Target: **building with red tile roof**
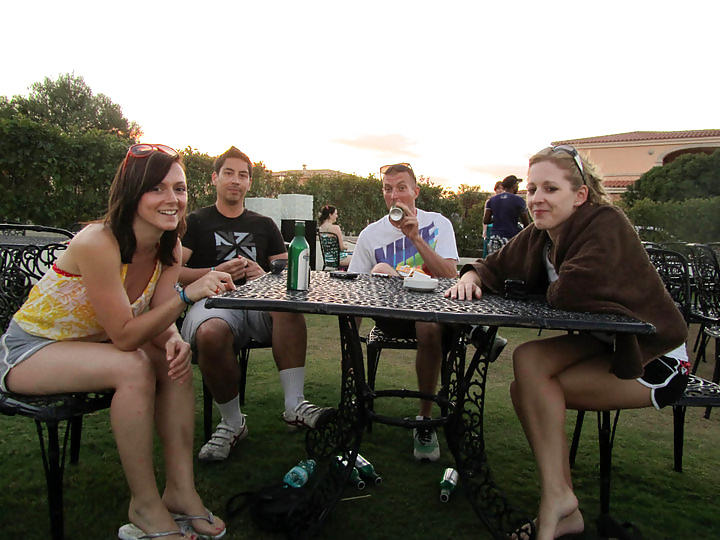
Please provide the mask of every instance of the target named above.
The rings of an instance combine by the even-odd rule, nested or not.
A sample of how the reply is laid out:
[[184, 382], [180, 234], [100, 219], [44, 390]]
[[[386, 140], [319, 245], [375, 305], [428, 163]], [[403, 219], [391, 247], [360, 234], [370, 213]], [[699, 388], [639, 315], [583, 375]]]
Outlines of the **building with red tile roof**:
[[681, 155], [691, 153], [711, 153], [720, 149], [720, 129], [708, 129], [704, 130], [672, 131], [641, 131], [558, 141], [552, 145], [571, 144], [584, 156], [596, 164], [604, 178], [604, 185], [607, 191], [615, 200], [644, 173], [656, 166], [666, 165]]

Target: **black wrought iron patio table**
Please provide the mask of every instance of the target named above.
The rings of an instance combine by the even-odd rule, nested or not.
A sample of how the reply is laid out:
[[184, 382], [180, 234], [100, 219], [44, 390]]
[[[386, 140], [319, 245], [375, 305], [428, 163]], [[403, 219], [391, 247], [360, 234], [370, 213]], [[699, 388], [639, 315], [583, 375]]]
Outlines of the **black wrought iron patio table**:
[[[336, 416], [324, 426], [306, 432], [307, 453], [319, 461], [311, 487], [313, 500], [306, 512], [295, 515], [298, 538], [310, 538], [317, 532], [339, 499], [349, 477], [368, 421], [372, 420], [411, 427], [424, 421], [408, 420], [398, 421], [379, 416], [367, 407], [367, 400], [381, 393], [371, 393], [365, 379], [362, 348], [354, 317], [379, 317], [443, 323], [449, 332], [448, 349], [441, 373], [441, 388], [437, 395], [429, 396], [405, 389], [383, 394], [405, 397], [423, 397], [435, 400], [444, 412], [442, 418], [431, 420], [432, 425], [442, 426], [465, 491], [475, 511], [493, 537], [506, 539], [507, 533], [530, 521], [527, 516], [513, 507], [493, 478], [485, 450], [484, 429], [484, 405], [489, 353], [499, 326], [582, 331], [602, 331], [614, 333], [654, 333], [653, 325], [620, 316], [569, 312], [550, 307], [541, 299], [511, 300], [488, 294], [476, 301], [461, 301], [445, 298], [443, 293], [454, 281], [442, 278], [437, 290], [429, 292], [414, 292], [404, 288], [402, 278], [362, 275], [354, 279], [338, 279], [325, 272], [312, 272], [309, 291], [287, 291], [285, 274], [268, 274], [223, 295], [210, 298], [206, 304], [210, 307], [312, 313], [338, 316], [341, 347], [341, 395]], [[467, 336], [472, 325], [490, 326], [484, 343], [478, 345], [470, 362], [466, 362]]]

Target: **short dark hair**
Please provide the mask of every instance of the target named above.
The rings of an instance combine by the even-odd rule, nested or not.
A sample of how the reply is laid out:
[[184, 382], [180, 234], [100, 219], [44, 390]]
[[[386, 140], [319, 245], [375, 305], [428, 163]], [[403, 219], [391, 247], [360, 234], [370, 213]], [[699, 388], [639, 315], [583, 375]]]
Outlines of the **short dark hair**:
[[513, 175], [509, 175], [502, 180], [502, 186], [505, 190], [512, 189], [515, 185], [519, 183], [520, 180], [515, 176]]
[[402, 164], [396, 164], [394, 165], [388, 166], [386, 170], [384, 171], [383, 175], [389, 175], [398, 174], [403, 172], [407, 172], [415, 183], [418, 183], [414, 172], [412, 168], [406, 165]]
[[[154, 151], [148, 157], [140, 159], [129, 156], [120, 165], [110, 188], [108, 208], [104, 222], [111, 230], [119, 244], [122, 264], [130, 264], [137, 245], [137, 241], [132, 226], [139, 203], [142, 196], [163, 181], [174, 163], [179, 163], [184, 173], [185, 169], [180, 153], [173, 156], [160, 151]], [[173, 255], [179, 237], [182, 237], [186, 229], [185, 213], [182, 215], [175, 230], [162, 232], [158, 256], [162, 264], [171, 266], [177, 262]]]
[[251, 179], [252, 177], [252, 163], [249, 157], [244, 153], [232, 145], [228, 150], [216, 158], [214, 162], [214, 170], [216, 174], [219, 174], [225, 162], [229, 158], [238, 158], [244, 161], [248, 164], [248, 172]]

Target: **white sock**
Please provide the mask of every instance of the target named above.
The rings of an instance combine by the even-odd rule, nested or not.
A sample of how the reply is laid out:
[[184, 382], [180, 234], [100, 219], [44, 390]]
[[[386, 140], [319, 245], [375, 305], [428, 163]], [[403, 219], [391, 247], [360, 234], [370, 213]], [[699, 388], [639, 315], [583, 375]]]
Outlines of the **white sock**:
[[239, 401], [239, 395], [236, 395], [234, 399], [222, 404], [216, 403], [217, 407], [220, 412], [223, 419], [227, 424], [235, 428], [238, 428], [244, 425], [244, 418], [241, 412]]
[[304, 383], [305, 367], [298, 367], [296, 368], [291, 368], [279, 371], [279, 375], [285, 398], [285, 410], [294, 410], [297, 405], [304, 400]]

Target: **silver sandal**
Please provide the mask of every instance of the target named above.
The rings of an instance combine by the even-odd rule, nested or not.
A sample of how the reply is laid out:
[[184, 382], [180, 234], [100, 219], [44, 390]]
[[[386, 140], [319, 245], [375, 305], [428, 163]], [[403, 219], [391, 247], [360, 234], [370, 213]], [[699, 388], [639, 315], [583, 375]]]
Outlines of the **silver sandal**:
[[207, 535], [196, 531], [192, 525], [192, 520], [198, 519], [206, 521], [210, 524], [215, 524], [214, 514], [207, 509], [207, 515], [198, 515], [194, 516], [190, 515], [175, 514], [171, 514], [176, 522], [181, 526], [182, 533], [190, 533], [196, 535], [197, 538], [203, 540], [214, 540], [222, 538], [227, 533], [227, 526], [223, 531], [216, 535]]
[[122, 526], [118, 531], [118, 538], [121, 540], [138, 540], [158, 538], [179, 535], [186, 539], [185, 531], [182, 530], [182, 526], [180, 529], [173, 531], [160, 532], [154, 533], [146, 533], [134, 524], [130, 523]]

